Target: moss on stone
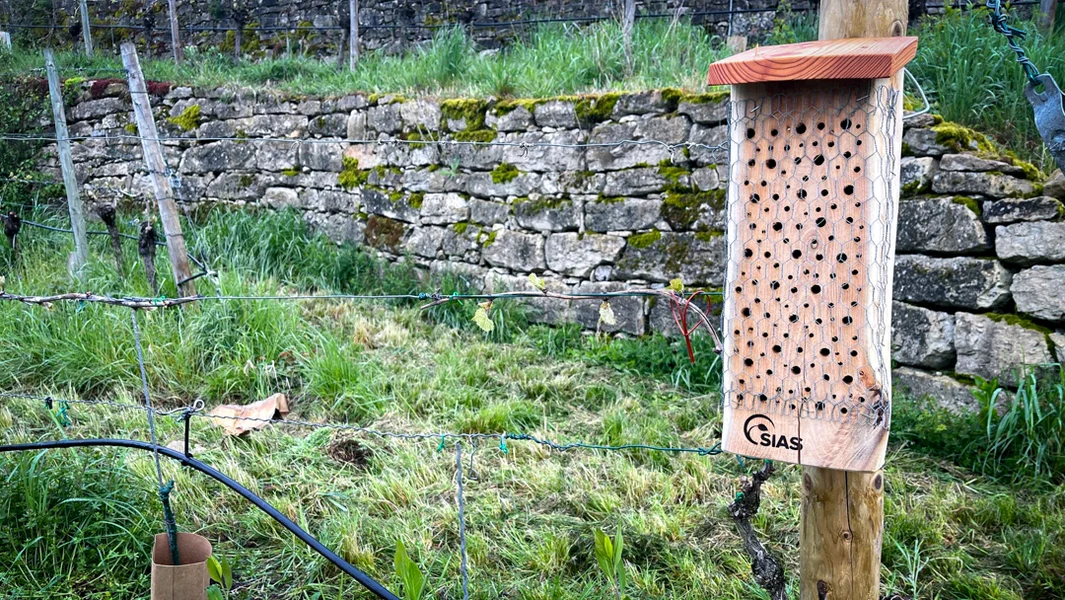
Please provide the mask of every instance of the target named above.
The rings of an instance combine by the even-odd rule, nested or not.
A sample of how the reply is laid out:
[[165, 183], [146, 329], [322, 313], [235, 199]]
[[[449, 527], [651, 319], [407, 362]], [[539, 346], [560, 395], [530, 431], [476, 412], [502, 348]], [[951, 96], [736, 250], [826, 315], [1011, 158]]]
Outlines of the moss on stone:
[[125, 131], [131, 134], [136, 135], [138, 130], [136, 124], [132, 122], [126, 124], [123, 128]]
[[690, 175], [691, 171], [682, 167], [675, 166], [668, 158], [660, 163], [657, 172], [665, 178], [669, 182], [674, 185], [679, 184], [680, 177]]
[[465, 119], [466, 131], [484, 130], [485, 113], [487, 108], [487, 104], [484, 100], [472, 98], [459, 98], [442, 101], [440, 105], [442, 115], [445, 119], [454, 120]]
[[381, 94], [375, 93], [368, 96], [368, 101], [370, 105], [385, 105], [408, 102], [410, 100], [407, 97], [401, 94]]
[[523, 211], [527, 214], [536, 214], [547, 210], [558, 209], [573, 203], [569, 197], [541, 197], [534, 200], [528, 197], [518, 197], [513, 202], [513, 206], [521, 206]]
[[419, 128], [420, 129], [408, 132], [402, 135], [401, 138], [413, 142], [407, 145], [413, 149], [425, 147], [427, 143], [421, 143], [422, 141], [429, 142], [434, 142], [439, 141], [440, 137], [439, 135]]
[[661, 232], [657, 230], [652, 230], [644, 233], [633, 234], [627, 238], [627, 244], [634, 248], [640, 249], [647, 248], [660, 240], [662, 236]]
[[595, 203], [600, 204], [614, 204], [619, 203], [625, 200], [625, 197], [621, 196], [606, 196], [601, 193], [595, 198]]
[[457, 141], [468, 142], [476, 142], [485, 143], [493, 141], [497, 136], [496, 130], [488, 129], [483, 129], [471, 130], [467, 129], [467, 130], [455, 133], [453, 138]]
[[679, 102], [694, 104], [698, 104], [719, 103], [728, 100], [730, 96], [731, 91], [727, 88], [719, 88], [703, 93], [685, 93], [680, 96]]
[[979, 153], [986, 155], [998, 155], [997, 148], [986, 136], [972, 129], [953, 122], [941, 122], [930, 129], [936, 133], [936, 143], [950, 148], [956, 152], [965, 152], [975, 150]]
[[245, 189], [249, 187], [253, 184], [253, 179], [252, 175], [248, 174], [242, 174], [239, 179], [238, 183], [239, 189]]
[[911, 197], [916, 195], [921, 192], [923, 187], [919, 181], [912, 181], [902, 186], [901, 191], [901, 197]]
[[[482, 244], [482, 247], [487, 247], [491, 245], [496, 241], [498, 232], [497, 230], [492, 230], [487, 236], [485, 240]], [[480, 238], [480, 233], [477, 237]]]
[[530, 114], [534, 112], [535, 107], [547, 101], [544, 99], [505, 99], [496, 103], [492, 109], [493, 113], [498, 116], [502, 116], [510, 113], [519, 108], [525, 108]]
[[594, 125], [611, 119], [614, 109], [621, 94], [615, 93], [607, 93], [597, 96], [585, 96], [578, 99], [574, 106], [576, 115], [580, 124], [585, 126]]
[[365, 235], [365, 239], [370, 246], [380, 249], [388, 249], [394, 252], [398, 247], [403, 235], [405, 231], [403, 224], [398, 221], [378, 215], [371, 215], [367, 220]]
[[293, 177], [297, 176], [300, 172], [298, 168], [293, 167], [282, 170], [282, 175], [289, 177]]
[[724, 232], [719, 230], [702, 230], [695, 233], [695, 238], [700, 241], [705, 242], [709, 242], [724, 235]]
[[442, 168], [441, 165], [437, 164], [433, 164], [429, 165], [427, 170], [431, 173], [435, 172]]
[[952, 202], [966, 207], [977, 216], [981, 216], [982, 212], [980, 204], [973, 198], [965, 196], [952, 196]]
[[915, 154], [911, 146], [907, 142], [902, 142], [901, 147], [901, 155], [904, 157], [914, 156]]
[[369, 170], [360, 170], [358, 159], [346, 156], [342, 158], [342, 169], [338, 176], [338, 182], [344, 189], [349, 190], [366, 183], [369, 174]]
[[411, 193], [407, 200], [408, 205], [416, 210], [420, 210], [423, 204], [425, 193], [420, 191]]
[[491, 172], [491, 178], [493, 183], [500, 184], [510, 182], [519, 176], [521, 172], [515, 167], [509, 163], [503, 162], [496, 166]]
[[192, 131], [199, 127], [201, 116], [201, 107], [197, 104], [192, 104], [185, 108], [181, 114], [173, 117], [168, 118], [168, 121], [178, 127], [183, 131]]
[[1046, 175], [1032, 163], [1021, 159], [1012, 151], [1007, 150], [1004, 154], [1007, 161], [1014, 166], [1019, 167], [1023, 172], [1025, 179], [1035, 182], [1041, 182], [1046, 179]]
[[461, 235], [465, 233], [470, 226], [470, 222], [460, 222], [453, 225], [453, 229], [457, 234]]
[[698, 220], [703, 204], [719, 211], [724, 208], [726, 194], [725, 190], [693, 191], [687, 188], [668, 190], [661, 209], [661, 216], [675, 228], [688, 229]]
[[1035, 323], [1025, 318], [1015, 314], [995, 313], [985, 313], [984, 316], [997, 323], [1003, 323], [1008, 325], [1015, 326], [1049, 335], [1054, 332], [1051, 329]]

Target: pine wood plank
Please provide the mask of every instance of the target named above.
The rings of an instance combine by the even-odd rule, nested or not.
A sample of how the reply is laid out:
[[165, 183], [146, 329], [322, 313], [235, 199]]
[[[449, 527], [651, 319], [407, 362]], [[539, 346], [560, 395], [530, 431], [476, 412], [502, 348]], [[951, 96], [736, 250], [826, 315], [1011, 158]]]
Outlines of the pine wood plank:
[[886, 38], [863, 38], [817, 41], [783, 45], [758, 47], [714, 63], [709, 67], [708, 85], [727, 85], [766, 82], [823, 79], [872, 79], [890, 77], [904, 67], [916, 55], [917, 37], [890, 37]]

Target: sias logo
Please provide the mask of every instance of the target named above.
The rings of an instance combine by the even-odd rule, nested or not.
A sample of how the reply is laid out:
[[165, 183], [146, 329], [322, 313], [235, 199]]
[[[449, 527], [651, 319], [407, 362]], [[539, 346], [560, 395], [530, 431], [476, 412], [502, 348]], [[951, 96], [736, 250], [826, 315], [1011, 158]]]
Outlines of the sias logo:
[[746, 420], [743, 428], [745, 437], [751, 444], [766, 447], [783, 448], [798, 451], [802, 449], [802, 441], [799, 436], [789, 437], [773, 434], [770, 428], [775, 425], [768, 416], [760, 414], [754, 414]]

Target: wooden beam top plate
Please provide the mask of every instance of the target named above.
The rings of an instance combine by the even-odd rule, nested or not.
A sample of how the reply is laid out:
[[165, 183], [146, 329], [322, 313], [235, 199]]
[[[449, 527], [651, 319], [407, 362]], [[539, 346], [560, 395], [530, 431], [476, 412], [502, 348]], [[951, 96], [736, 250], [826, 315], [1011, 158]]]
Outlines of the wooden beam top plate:
[[917, 37], [889, 37], [885, 38], [861, 38], [817, 41], [783, 45], [758, 47], [716, 62], [709, 66], [708, 85], [728, 85], [779, 81], [841, 79], [873, 79], [891, 77], [916, 56]]

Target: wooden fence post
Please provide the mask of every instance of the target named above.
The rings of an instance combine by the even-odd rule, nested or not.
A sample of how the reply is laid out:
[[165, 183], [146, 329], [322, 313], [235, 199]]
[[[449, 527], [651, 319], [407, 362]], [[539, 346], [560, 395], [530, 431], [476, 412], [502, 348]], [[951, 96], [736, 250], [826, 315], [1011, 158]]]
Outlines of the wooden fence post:
[[358, 0], [349, 0], [349, 6], [350, 10], [349, 21], [350, 36], [349, 45], [349, 70], [354, 71], [359, 57], [359, 35], [358, 12]]
[[[879, 595], [881, 552], [884, 526], [883, 503], [884, 472], [851, 472], [811, 467], [803, 467], [800, 542], [800, 600], [877, 600]], [[823, 40], [846, 38], [902, 36], [906, 33], [908, 10], [907, 0], [874, 0], [863, 2], [848, 0], [822, 0], [820, 11], [819, 38]], [[902, 90], [902, 72], [890, 82], [895, 89]], [[901, 93], [896, 113], [901, 115]], [[895, 181], [899, 177], [896, 166]]]
[[173, 57], [176, 64], [181, 64], [183, 57], [183, 50], [181, 45], [178, 20], [176, 0], [168, 0], [169, 17], [171, 36], [171, 41]]
[[188, 279], [191, 275], [187, 251], [180, 222], [179, 214], [168, 175], [159, 136], [151, 109], [146, 86], [140, 67], [135, 45], [126, 41], [121, 47], [123, 63], [128, 75], [129, 89], [145, 160], [159, 208], [163, 229], [167, 244], [174, 279], [181, 296], [195, 295], [194, 283]]
[[632, 41], [636, 9], [635, 4], [635, 0], [625, 0], [624, 7], [622, 26], [624, 49], [627, 71], [631, 72], [633, 68], [632, 53]]
[[94, 54], [93, 49], [93, 44], [91, 35], [89, 14], [88, 13], [87, 0], [80, 0], [80, 6], [82, 30], [85, 52], [87, 57], [92, 58]]
[[10, 33], [6, 31], [0, 31], [0, 52], [12, 52], [12, 45]]
[[88, 262], [87, 236], [83, 202], [80, 198], [72, 159], [70, 141], [65, 116], [62, 89], [54, 62], [53, 51], [47, 47], [44, 51], [45, 62], [56, 135], [58, 155], [68, 203], [68, 207], [75, 244], [75, 251], [70, 265], [74, 274]]
[[1040, 5], [1041, 18], [1040, 19], [1040, 29], [1047, 34], [1051, 33], [1054, 27], [1055, 21], [1055, 16], [1058, 4], [1058, 0], [1041, 0]]

